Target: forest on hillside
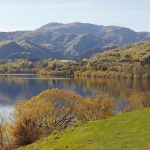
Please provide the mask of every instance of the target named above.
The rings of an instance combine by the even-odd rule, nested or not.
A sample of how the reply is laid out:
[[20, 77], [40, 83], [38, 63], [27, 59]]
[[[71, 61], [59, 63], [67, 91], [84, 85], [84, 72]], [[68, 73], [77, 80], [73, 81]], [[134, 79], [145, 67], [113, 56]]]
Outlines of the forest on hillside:
[[35, 73], [40, 75], [53, 76], [65, 76], [69, 77], [73, 76], [80, 77], [94, 77], [113, 78], [117, 78], [142, 79], [146, 79], [150, 77], [150, 42], [148, 41], [146, 42], [139, 43], [132, 45], [126, 46], [117, 48], [117, 49], [107, 51], [95, 54], [89, 59], [85, 58], [77, 61], [67, 60], [57, 60], [53, 59], [43, 60], [31, 60], [23, 59], [25, 60], [19, 59], [20, 60], [1, 62], [0, 67], [0, 72], [3, 73]]

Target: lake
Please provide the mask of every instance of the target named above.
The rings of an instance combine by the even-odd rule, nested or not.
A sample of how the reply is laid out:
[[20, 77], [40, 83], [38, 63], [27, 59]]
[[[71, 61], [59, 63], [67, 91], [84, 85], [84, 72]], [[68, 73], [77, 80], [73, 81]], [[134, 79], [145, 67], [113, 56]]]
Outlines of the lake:
[[[82, 78], [78, 79], [68, 78], [56, 78], [40, 77], [36, 75], [23, 75], [19, 74], [21, 75], [0, 75], [0, 110], [6, 114], [12, 110], [14, 105], [17, 100], [21, 100], [30, 99], [31, 97], [36, 95], [43, 91], [43, 90], [55, 88], [64, 89], [76, 92], [83, 96], [92, 96], [92, 97], [96, 95], [105, 94], [107, 95], [117, 104], [116, 111], [121, 111], [128, 103], [130, 101], [133, 99], [139, 98], [146, 95], [150, 96], [150, 81], [146, 80], [139, 80], [141, 81], [133, 80], [126, 80], [108, 79], [104, 79], [96, 78], [98, 79]], [[150, 101], [149, 97], [148, 98]]]

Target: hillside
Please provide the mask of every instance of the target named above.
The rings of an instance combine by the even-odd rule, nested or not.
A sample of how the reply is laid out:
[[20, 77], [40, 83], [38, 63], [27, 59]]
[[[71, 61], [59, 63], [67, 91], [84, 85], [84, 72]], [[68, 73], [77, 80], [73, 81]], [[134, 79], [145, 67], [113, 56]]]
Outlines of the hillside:
[[54, 58], [59, 59], [60, 57], [63, 58], [60, 53], [56, 52], [49, 51], [49, 49], [41, 45], [37, 44], [34, 43], [26, 40], [21, 40], [16, 42], [12, 41], [8, 40], [10, 41], [0, 41], [0, 51], [1, 55], [0, 56], [0, 60], [12, 59], [20, 59], [24, 58], [31, 59], [43, 59]]
[[111, 50], [100, 53], [95, 54], [88, 60], [87, 61], [80, 71], [76, 72], [76, 76], [96, 77], [116, 78], [149, 78], [150, 76], [150, 41], [144, 41], [146, 42], [137, 43], [126, 46], [119, 47], [116, 49]]
[[102, 53], [98, 53], [92, 56], [91, 60], [98, 59], [99, 59], [99, 60], [103, 58], [103, 59], [112, 60], [120, 62], [137, 61], [142, 61], [148, 57], [150, 57], [150, 41], [148, 41], [144, 42], [136, 43], [131, 45], [120, 47], [116, 49], [108, 51], [106, 51]]
[[[121, 45], [125, 45], [137, 42], [148, 40], [150, 39], [150, 33], [146, 32], [136, 32], [130, 29], [122, 27], [114, 26], [100, 26], [92, 24], [75, 22], [77, 23], [64, 24], [58, 23], [51, 23], [43, 26], [36, 30], [32, 31], [27, 31], [5, 32], [0, 32], [0, 42], [1, 40], [0, 48], [0, 52], [2, 52], [0, 59], [14, 59], [18, 58], [43, 59], [51, 58], [64, 59], [78, 59], [88, 57], [97, 52], [99, 52], [117, 47]], [[9, 42], [14, 42], [13, 48], [11, 47]], [[5, 41], [9, 41], [6, 45]], [[28, 47], [25, 46], [28, 45]]]
[[[1, 61], [0, 68], [0, 73], [16, 73], [20, 72], [25, 73], [37, 73], [41, 75], [64, 76], [72, 76], [93, 77], [116, 78], [127, 78], [131, 79], [135, 78], [140, 79], [145, 79], [150, 78], [150, 41], [146, 41], [137, 43], [126, 46], [122, 46], [115, 49], [94, 54], [90, 59], [83, 59], [80, 61], [64, 61], [52, 59], [48, 59], [43, 61], [41, 60], [36, 60], [36, 64], [34, 61], [22, 60], [6, 61]], [[58, 52], [57, 53], [53, 52], [49, 53], [49, 50], [46, 48], [37, 44], [35, 44], [29, 41], [22, 41], [15, 43], [16, 42], [4, 41], [0, 42], [0, 49], [1, 53], [0, 58], [7, 57], [7, 51], [10, 52], [12, 49], [14, 53], [9, 55], [10, 58], [13, 59], [21, 57], [22, 59], [25, 56], [30, 59], [38, 59], [42, 58], [42, 59], [51, 57], [52, 58], [58, 58], [56, 59], [62, 58], [62, 54]], [[5, 46], [6, 51], [2, 50]], [[21, 44], [25, 48], [21, 48]]]
[[137, 149], [140, 150], [146, 150], [150, 149], [149, 138], [150, 140], [150, 129], [149, 131], [150, 123], [150, 110], [149, 108], [145, 108], [143, 109], [134, 111], [130, 113], [126, 113], [119, 115], [103, 120], [98, 121], [90, 122], [84, 125], [80, 125], [72, 127], [69, 128], [62, 132], [56, 132], [49, 136], [49, 137], [42, 139], [39, 141], [29, 146], [22, 148], [18, 149], [21, 150], [57, 150], [66, 150], [64, 149], [70, 150], [74, 150], [78, 149], [83, 150], [95, 150], [97, 149], [102, 150], [107, 149], [114, 150], [119, 149], [124, 150], [128, 149], [133, 150]]

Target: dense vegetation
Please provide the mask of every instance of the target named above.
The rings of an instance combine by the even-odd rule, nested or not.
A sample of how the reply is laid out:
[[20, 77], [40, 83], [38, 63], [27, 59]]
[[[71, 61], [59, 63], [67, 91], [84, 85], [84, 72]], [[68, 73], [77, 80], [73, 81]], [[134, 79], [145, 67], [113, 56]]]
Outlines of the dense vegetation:
[[8, 149], [12, 149], [27, 145], [32, 143], [41, 138], [46, 136], [50, 134], [54, 131], [59, 131], [63, 130], [69, 126], [74, 124], [79, 121], [83, 123], [88, 121], [101, 119], [109, 116], [114, 115], [114, 105], [111, 99], [107, 98], [109, 97], [96, 96], [94, 100], [87, 97], [83, 97], [75, 93], [56, 89], [51, 90], [47, 90], [27, 101], [18, 101], [15, 106], [11, 122], [7, 123], [1, 120], [0, 125], [0, 144], [1, 148], [5, 150]]
[[52, 76], [73, 76], [75, 71], [79, 70], [79, 64], [72, 61], [68, 61], [64, 62], [59, 60], [50, 60], [52, 59], [46, 60], [25, 60], [19, 59], [21, 60], [10, 61], [2, 62], [0, 65], [0, 73], [33, 73], [41, 75]]
[[21, 148], [18, 150], [52, 150], [50, 149], [73, 150], [77, 149], [86, 150], [97, 150], [95, 149], [104, 150], [119, 150], [117, 149], [125, 150], [129, 149], [130, 150], [136, 150], [134, 149], [142, 150], [146, 150], [150, 149], [149, 141], [150, 137], [150, 129], [149, 131], [150, 123], [150, 110], [149, 108], [145, 108], [143, 109], [137, 110], [133, 112], [121, 114], [110, 118], [98, 121], [93, 121], [83, 125], [79, 124], [77, 124], [74, 126], [69, 128], [62, 132], [55, 132], [46, 138], [44, 138], [38, 141], [33, 144], [26, 147]]
[[0, 65], [0, 72], [6, 73], [11, 72], [24, 72], [22, 73], [28, 72], [37, 73], [41, 75], [62, 76], [72, 76], [93, 77], [115, 78], [141, 78], [149, 78], [150, 76], [150, 42], [148, 41], [146, 42], [145, 42], [118, 48], [118, 49], [106, 51], [104, 52], [95, 54], [90, 60], [84, 59], [78, 62], [70, 61], [48, 60], [39, 61], [33, 62], [35, 61], [20, 60], [12, 62], [7, 62]]
[[102, 53], [95, 54], [83, 67], [82, 70], [79, 71], [75, 73], [76, 76], [91, 77], [97, 77], [116, 78], [149, 78], [150, 76], [150, 42], [145, 42], [137, 44], [123, 47], [121, 47], [119, 48], [114, 50], [106, 51]]

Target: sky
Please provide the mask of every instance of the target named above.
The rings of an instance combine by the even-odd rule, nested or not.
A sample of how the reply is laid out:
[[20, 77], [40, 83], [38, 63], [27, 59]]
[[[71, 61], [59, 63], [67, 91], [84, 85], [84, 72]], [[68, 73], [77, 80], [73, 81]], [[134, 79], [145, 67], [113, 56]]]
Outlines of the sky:
[[86, 23], [91, 23], [99, 25], [115, 25], [119, 26], [128, 27], [136, 31], [150, 31], [150, 0], [0, 0], [0, 31], [4, 31], [27, 30], [33, 30], [48, 23], [54, 22], [65, 23], [79, 22]]

